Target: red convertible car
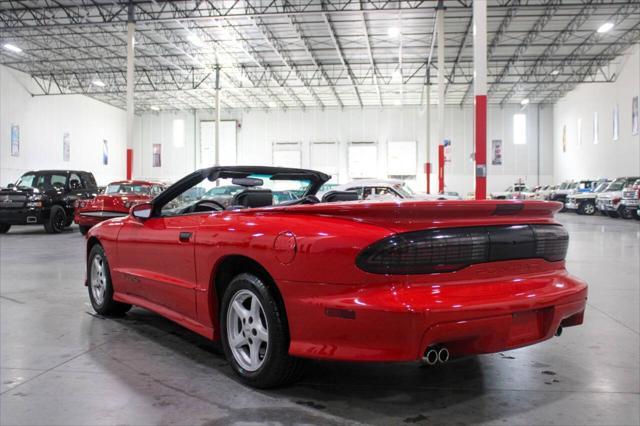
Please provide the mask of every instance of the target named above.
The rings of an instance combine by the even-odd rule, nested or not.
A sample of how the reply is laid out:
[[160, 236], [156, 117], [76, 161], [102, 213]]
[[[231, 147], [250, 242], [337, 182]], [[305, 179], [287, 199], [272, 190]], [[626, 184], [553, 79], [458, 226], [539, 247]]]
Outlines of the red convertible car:
[[91, 227], [102, 221], [116, 217], [123, 217], [128, 215], [131, 207], [136, 204], [148, 201], [163, 191], [166, 186], [160, 183], [141, 180], [130, 180], [126, 181], [118, 181], [110, 183], [105, 189], [103, 193], [89, 200], [77, 200], [75, 208], [74, 220], [79, 226], [80, 231], [84, 236]]
[[[300, 373], [304, 358], [359, 361], [421, 361], [430, 364], [445, 362], [451, 357], [502, 351], [538, 343], [561, 333], [562, 328], [582, 324], [587, 298], [587, 285], [565, 271], [568, 232], [553, 219], [561, 204], [541, 201], [354, 201], [356, 193], [329, 191], [320, 201], [314, 194], [330, 177], [320, 172], [288, 168], [235, 166], [203, 169], [186, 176], [149, 202], [134, 206], [129, 216], [105, 221], [89, 230], [87, 242], [87, 284], [92, 305], [99, 314], [122, 314], [135, 305], [150, 309], [208, 338], [219, 340], [235, 372], [244, 382], [256, 387], [270, 387], [293, 381]], [[181, 196], [187, 192], [205, 193], [215, 185], [242, 185], [227, 207], [212, 199]], [[300, 198], [273, 205], [273, 192], [302, 187]]]

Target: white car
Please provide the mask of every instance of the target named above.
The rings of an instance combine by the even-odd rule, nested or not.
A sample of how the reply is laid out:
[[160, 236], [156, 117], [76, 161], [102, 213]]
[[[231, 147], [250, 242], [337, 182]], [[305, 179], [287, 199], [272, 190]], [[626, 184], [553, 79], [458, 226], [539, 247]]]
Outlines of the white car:
[[518, 199], [520, 200], [533, 198], [535, 194], [534, 194], [532, 190], [526, 187], [525, 183], [517, 183], [512, 186], [508, 187], [505, 191], [498, 192], [494, 192], [490, 193], [490, 199]]
[[363, 179], [361, 180], [355, 180], [348, 183], [332, 188], [333, 191], [353, 191], [357, 193], [360, 200], [409, 198], [410, 199], [435, 200], [460, 200], [462, 199], [457, 192], [446, 192], [442, 194], [437, 194], [415, 193], [404, 181], [397, 179], [389, 179], [385, 180], [379, 179]]

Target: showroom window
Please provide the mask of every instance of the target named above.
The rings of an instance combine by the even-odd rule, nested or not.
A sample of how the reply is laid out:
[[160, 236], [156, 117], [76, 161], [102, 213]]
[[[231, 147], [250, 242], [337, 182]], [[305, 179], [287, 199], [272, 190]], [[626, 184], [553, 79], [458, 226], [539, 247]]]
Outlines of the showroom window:
[[514, 139], [513, 140], [514, 144], [523, 145], [527, 143], [526, 136], [526, 114], [514, 114], [513, 119], [513, 135]]

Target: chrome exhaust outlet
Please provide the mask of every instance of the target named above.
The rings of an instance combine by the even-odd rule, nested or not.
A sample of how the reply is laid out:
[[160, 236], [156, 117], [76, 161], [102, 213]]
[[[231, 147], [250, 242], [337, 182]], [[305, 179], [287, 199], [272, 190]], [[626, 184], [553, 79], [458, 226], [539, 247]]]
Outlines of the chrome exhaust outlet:
[[563, 331], [563, 327], [561, 326], [560, 325], [556, 331], [555, 336], [561, 336], [561, 335]]
[[438, 361], [441, 363], [446, 363], [449, 359], [450, 354], [449, 353], [448, 349], [443, 347], [438, 350]]
[[429, 365], [431, 366], [436, 364], [438, 361], [438, 350], [432, 347], [428, 348], [421, 360], [424, 364]]

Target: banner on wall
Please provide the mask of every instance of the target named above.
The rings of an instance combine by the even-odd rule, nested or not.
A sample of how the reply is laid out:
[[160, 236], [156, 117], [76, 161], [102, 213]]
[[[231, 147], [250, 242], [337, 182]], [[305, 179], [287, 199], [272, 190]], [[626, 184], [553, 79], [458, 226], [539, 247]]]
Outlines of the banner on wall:
[[108, 151], [108, 142], [107, 140], [103, 140], [102, 160], [103, 165], [108, 165], [109, 156]]
[[152, 167], [161, 167], [161, 149], [162, 145], [160, 144], [153, 144], [152, 151]]
[[443, 144], [444, 146], [444, 151], [445, 163], [451, 163], [452, 159], [452, 147], [451, 140], [447, 139], [445, 139]]
[[502, 149], [503, 145], [502, 144], [502, 140], [492, 140], [492, 165], [502, 165]]
[[63, 161], [67, 162], [70, 161], [70, 134], [66, 131], [63, 135]]
[[613, 141], [618, 141], [619, 139], [619, 114], [618, 105], [617, 103], [614, 107], [613, 112]]
[[19, 156], [20, 146], [20, 132], [19, 125], [15, 124], [11, 124], [11, 156], [17, 157]]
[[632, 98], [632, 135], [635, 135], [634, 136], [639, 134], [639, 120], [638, 116], [639, 108], [639, 98], [640, 97], [636, 96]]

